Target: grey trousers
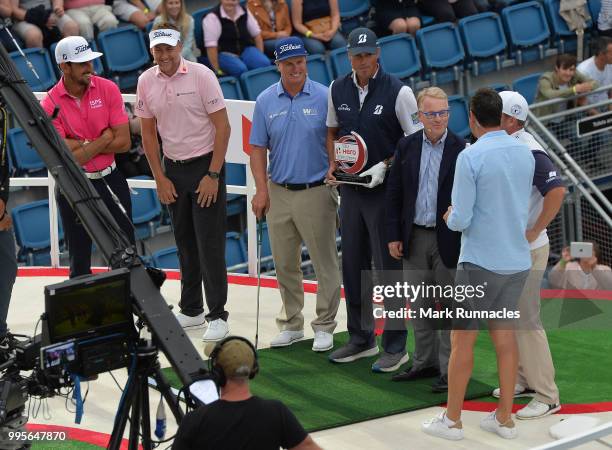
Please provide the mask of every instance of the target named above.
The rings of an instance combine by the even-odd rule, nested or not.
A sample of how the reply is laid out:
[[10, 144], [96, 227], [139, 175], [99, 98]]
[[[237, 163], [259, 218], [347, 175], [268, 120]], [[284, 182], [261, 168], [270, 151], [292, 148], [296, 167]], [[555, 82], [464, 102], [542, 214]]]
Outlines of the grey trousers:
[[0, 231], [0, 338], [6, 334], [7, 328], [6, 320], [7, 316], [13, 287], [17, 273], [17, 267], [15, 243], [13, 232], [14, 230], [10, 229], [5, 231]]
[[[414, 227], [408, 248], [403, 249], [404, 257], [403, 264], [404, 278], [405, 282], [415, 285], [454, 285], [454, 269], [450, 269], [445, 266], [440, 257], [435, 230], [426, 230]], [[448, 363], [451, 349], [450, 338], [450, 321], [445, 329], [441, 329], [443, 324], [435, 319], [418, 318], [418, 313], [416, 318], [411, 320], [413, 327], [415, 339], [415, 348], [412, 367], [416, 370], [432, 367], [439, 368], [441, 375], [446, 376], [448, 371]], [[420, 297], [411, 304], [411, 308], [431, 308], [435, 307], [434, 299]]]

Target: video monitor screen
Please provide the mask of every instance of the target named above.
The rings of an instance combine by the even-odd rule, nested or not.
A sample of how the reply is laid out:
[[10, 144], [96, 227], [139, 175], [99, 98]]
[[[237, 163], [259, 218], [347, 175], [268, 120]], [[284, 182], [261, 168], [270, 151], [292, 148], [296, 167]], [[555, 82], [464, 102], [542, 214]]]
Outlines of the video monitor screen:
[[45, 287], [45, 306], [49, 331], [50, 342], [54, 343], [74, 339], [99, 336], [115, 332], [133, 333], [134, 327], [130, 297], [129, 278], [129, 272], [126, 268], [78, 279], [69, 280], [65, 282]]

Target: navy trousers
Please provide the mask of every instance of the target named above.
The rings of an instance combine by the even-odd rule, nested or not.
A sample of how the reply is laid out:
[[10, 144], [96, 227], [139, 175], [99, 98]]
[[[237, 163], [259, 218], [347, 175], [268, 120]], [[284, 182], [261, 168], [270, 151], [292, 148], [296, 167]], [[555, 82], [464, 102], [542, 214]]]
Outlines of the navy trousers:
[[[374, 281], [371, 276], [372, 261], [381, 278], [375, 281], [379, 284], [385, 283], [384, 274], [379, 271], [402, 271], [402, 262], [390, 257], [384, 229], [385, 211], [385, 186], [370, 189], [349, 185], [340, 186], [341, 201], [340, 206], [340, 216], [342, 243], [342, 269], [347, 311], [347, 326], [350, 337], [349, 343], [368, 348], [375, 344], [372, 298], [372, 290]], [[383, 350], [389, 353], [397, 353], [405, 350], [407, 333], [403, 320], [387, 321], [382, 339]]]

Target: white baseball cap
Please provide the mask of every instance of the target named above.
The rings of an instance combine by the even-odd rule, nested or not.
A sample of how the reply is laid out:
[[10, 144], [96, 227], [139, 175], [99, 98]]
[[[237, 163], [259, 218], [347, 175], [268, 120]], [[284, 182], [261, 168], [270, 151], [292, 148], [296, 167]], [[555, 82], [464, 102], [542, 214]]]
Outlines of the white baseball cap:
[[62, 39], [58, 42], [55, 51], [55, 58], [57, 64], [69, 62], [81, 63], [93, 60], [103, 55], [101, 52], [94, 52], [85, 38], [80, 36], [70, 36]]
[[503, 105], [502, 112], [507, 115], [515, 118], [521, 121], [525, 121], [527, 119], [529, 108], [528, 103], [524, 97], [520, 93], [513, 91], [503, 91], [499, 93], [499, 94], [502, 99]]
[[170, 29], [157, 29], [149, 32], [150, 48], [160, 44], [166, 44], [172, 46], [176, 46], [180, 40], [180, 32], [176, 30]]

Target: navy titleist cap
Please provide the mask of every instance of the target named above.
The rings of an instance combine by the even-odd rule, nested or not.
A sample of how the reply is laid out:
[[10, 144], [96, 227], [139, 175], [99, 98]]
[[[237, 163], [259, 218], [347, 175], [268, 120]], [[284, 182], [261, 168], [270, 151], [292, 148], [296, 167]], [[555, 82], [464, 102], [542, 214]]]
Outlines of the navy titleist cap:
[[290, 58], [294, 57], [307, 56], [308, 54], [305, 49], [303, 41], [298, 37], [292, 36], [277, 41], [276, 47], [274, 52], [276, 61], [281, 61]]
[[349, 35], [347, 48], [350, 55], [355, 55], [363, 53], [374, 54], [377, 52], [378, 47], [376, 34], [368, 28], [361, 27], [353, 30]]

